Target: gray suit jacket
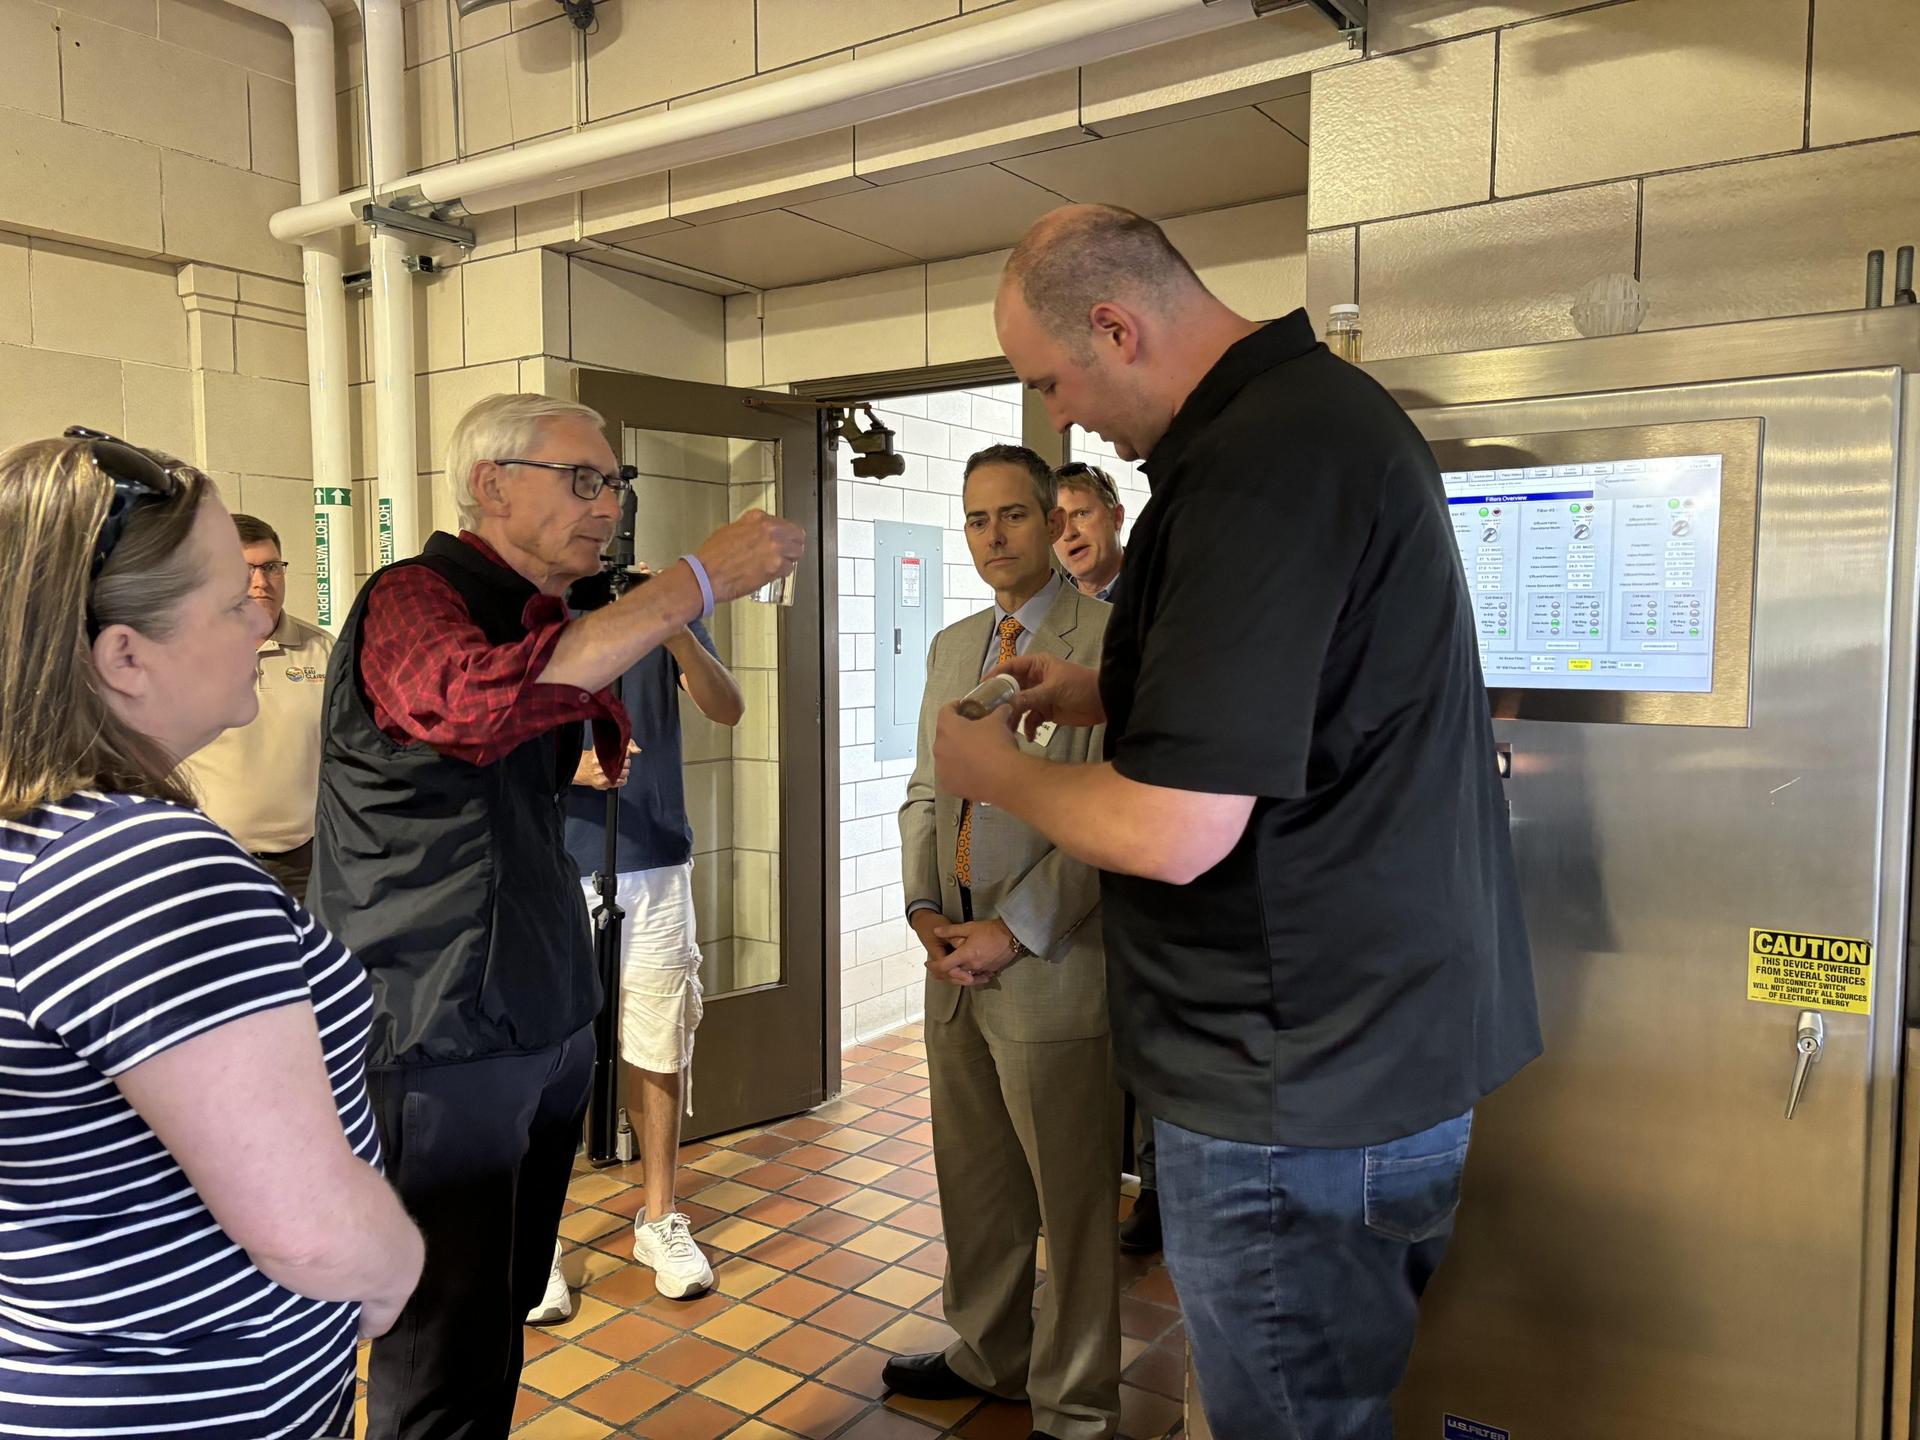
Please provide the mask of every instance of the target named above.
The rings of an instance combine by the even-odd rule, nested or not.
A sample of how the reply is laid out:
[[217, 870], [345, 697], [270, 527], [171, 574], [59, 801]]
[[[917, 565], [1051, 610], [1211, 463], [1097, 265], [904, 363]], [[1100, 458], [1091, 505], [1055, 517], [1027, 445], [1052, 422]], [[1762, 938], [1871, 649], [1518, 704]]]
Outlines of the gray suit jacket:
[[[1098, 909], [1099, 881], [1097, 871], [1060, 853], [1045, 838], [1000, 809], [975, 807], [971, 843], [974, 919], [1000, 918], [1031, 951], [973, 993], [981, 1025], [1010, 1040], [1043, 1041], [1089, 1038], [1108, 1029], [1104, 955]], [[961, 808], [959, 798], [936, 791], [931, 746], [939, 711], [976, 685], [995, 622], [991, 607], [938, 633], [930, 650], [919, 726], [917, 762], [900, 815], [905, 901], [934, 901], [950, 922], [963, 919], [954, 869]], [[1026, 653], [1047, 653], [1097, 668], [1110, 606], [1082, 595], [1067, 583], [1031, 637]], [[1043, 747], [1020, 738], [1020, 748], [1060, 763], [1100, 759], [1104, 727], [1056, 729]], [[958, 1009], [960, 988], [929, 976], [925, 1006], [928, 1021], [950, 1021]]]

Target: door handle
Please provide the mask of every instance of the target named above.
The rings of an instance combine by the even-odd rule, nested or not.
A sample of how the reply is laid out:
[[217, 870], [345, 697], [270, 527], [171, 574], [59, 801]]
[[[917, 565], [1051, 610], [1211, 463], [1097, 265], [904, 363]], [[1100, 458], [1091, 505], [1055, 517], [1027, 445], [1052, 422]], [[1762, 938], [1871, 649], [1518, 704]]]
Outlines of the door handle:
[[893, 653], [897, 656], [902, 654], [902, 627], [895, 627], [893, 631]]
[[1784, 1118], [1792, 1119], [1810, 1074], [1811, 1067], [1821, 1059], [1824, 1040], [1824, 1024], [1822, 1016], [1816, 1011], [1800, 1011], [1797, 1028], [1795, 1069]]

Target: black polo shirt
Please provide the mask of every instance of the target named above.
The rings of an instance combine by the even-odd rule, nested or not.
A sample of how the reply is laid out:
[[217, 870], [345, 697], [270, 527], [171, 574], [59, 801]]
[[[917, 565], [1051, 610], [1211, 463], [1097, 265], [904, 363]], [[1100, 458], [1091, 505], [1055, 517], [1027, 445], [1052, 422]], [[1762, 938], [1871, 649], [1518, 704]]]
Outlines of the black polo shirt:
[[1264, 1144], [1350, 1148], [1410, 1135], [1466, 1110], [1540, 1052], [1532, 975], [1469, 600], [1436, 466], [1423, 437], [1381, 387], [1318, 343], [1299, 310], [1232, 346], [1184, 403], [1146, 463], [1153, 492], [1131, 535], [1101, 668], [1108, 756], [1128, 779], [1166, 788], [1257, 797], [1246, 833], [1222, 863], [1184, 887], [1113, 874], [1102, 877], [1115, 1053], [1129, 1087], [1157, 1118], [1211, 1136]]

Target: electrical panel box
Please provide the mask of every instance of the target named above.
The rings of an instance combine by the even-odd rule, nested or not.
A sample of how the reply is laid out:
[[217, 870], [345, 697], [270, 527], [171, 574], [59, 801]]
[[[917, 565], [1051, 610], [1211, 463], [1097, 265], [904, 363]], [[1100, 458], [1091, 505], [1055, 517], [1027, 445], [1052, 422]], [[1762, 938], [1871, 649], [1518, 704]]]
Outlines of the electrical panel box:
[[915, 756], [918, 716], [926, 679], [926, 657], [933, 638], [944, 625], [943, 530], [935, 526], [879, 521], [875, 522], [875, 760], [883, 761]]

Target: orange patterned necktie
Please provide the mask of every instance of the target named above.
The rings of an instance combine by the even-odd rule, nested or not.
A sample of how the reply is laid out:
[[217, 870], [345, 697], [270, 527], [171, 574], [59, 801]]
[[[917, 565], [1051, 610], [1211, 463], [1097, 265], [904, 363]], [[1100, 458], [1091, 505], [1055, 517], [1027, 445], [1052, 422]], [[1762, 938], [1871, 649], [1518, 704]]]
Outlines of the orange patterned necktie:
[[[963, 801], [956, 848], [956, 879], [959, 885], [970, 888], [972, 883], [970, 846], [972, 823], [972, 804]], [[996, 665], [1008, 663], [1017, 657], [1017, 639], [1024, 629], [1016, 617], [1008, 614], [998, 623], [998, 648], [995, 660]]]

